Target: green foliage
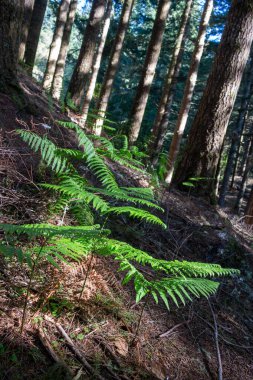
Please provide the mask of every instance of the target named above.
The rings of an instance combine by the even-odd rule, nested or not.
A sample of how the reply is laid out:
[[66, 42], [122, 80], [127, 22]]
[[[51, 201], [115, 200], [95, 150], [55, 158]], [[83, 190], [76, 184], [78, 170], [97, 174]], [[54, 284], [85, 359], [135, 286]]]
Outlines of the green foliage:
[[[216, 264], [205, 264], [183, 261], [168, 261], [155, 258], [148, 254], [125, 243], [109, 238], [110, 231], [102, 228], [98, 225], [68, 226], [55, 226], [47, 224], [21, 225], [0, 225], [0, 229], [4, 231], [9, 244], [2, 244], [1, 251], [5, 256], [10, 257], [16, 256], [21, 263], [25, 260], [32, 266], [38, 257], [46, 259], [51, 264], [60, 268], [59, 263], [80, 260], [84, 255], [93, 254], [105, 256], [113, 256], [119, 263], [119, 269], [125, 272], [123, 285], [133, 279], [137, 303], [145, 296], [150, 294], [157, 303], [160, 297], [168, 308], [171, 302], [178, 306], [180, 301], [184, 304], [194, 296], [198, 297], [203, 296], [207, 297], [217, 290], [219, 283], [206, 278], [237, 274], [235, 269], [225, 269]], [[107, 216], [113, 213], [117, 215], [128, 215], [138, 220], [145, 221], [166, 228], [165, 224], [155, 215], [141, 208], [133, 207], [128, 204], [134, 204], [163, 211], [154, 202], [153, 190], [128, 187], [120, 187], [107, 164], [108, 159], [118, 161], [118, 157], [138, 165], [135, 159], [143, 157], [142, 153], [135, 149], [131, 153], [128, 149], [127, 139], [123, 139], [123, 144], [118, 151], [110, 139], [88, 136], [76, 123], [60, 122], [63, 127], [71, 129], [75, 132], [79, 149], [63, 149], [57, 146], [46, 137], [41, 137], [29, 131], [19, 132], [20, 136], [36, 151], [40, 151], [44, 161], [57, 175], [54, 183], [41, 184], [43, 187], [60, 195], [57, 207], [68, 212], [71, 209], [75, 211], [79, 221], [85, 218], [83, 211], [91, 213], [91, 208], [95, 210], [102, 216]], [[101, 185], [94, 187], [92, 180], [85, 178], [80, 172], [80, 168], [84, 164]], [[19, 242], [25, 236], [34, 243], [24, 250]], [[19, 240], [8, 240], [11, 236], [17, 236]], [[149, 272], [142, 270], [147, 266]], [[96, 145], [91, 141], [96, 140]], [[115, 205], [115, 201], [121, 203]]]

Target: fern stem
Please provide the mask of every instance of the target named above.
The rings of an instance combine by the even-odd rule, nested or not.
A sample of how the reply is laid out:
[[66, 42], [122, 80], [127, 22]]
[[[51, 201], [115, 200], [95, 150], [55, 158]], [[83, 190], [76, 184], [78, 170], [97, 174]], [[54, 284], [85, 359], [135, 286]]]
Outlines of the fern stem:
[[22, 316], [20, 332], [22, 336], [23, 333], [24, 327], [25, 324], [27, 311], [28, 303], [30, 292], [32, 282], [37, 265], [42, 251], [45, 246], [46, 242], [45, 240], [44, 242], [41, 246], [39, 251], [35, 258], [31, 271], [29, 280], [28, 285], [26, 291], [25, 303], [24, 304]]
[[83, 294], [83, 292], [85, 288], [87, 280], [89, 274], [91, 269], [91, 265], [93, 260], [93, 256], [94, 257], [92, 253], [91, 256], [88, 266], [85, 277], [82, 287], [79, 297], [78, 301], [80, 301], [81, 298]]
[[144, 303], [143, 304], [139, 318], [137, 326], [134, 337], [133, 338], [131, 344], [133, 344], [136, 340], [139, 334], [140, 327], [143, 316], [144, 310], [148, 302], [149, 298], [149, 294], [148, 294]]

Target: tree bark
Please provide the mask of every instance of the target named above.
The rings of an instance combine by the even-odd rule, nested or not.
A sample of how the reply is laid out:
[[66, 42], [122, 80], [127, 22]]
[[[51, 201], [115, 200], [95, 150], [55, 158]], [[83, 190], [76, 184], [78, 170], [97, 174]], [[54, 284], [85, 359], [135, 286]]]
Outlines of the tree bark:
[[249, 64], [248, 69], [245, 76], [245, 82], [242, 99], [236, 124], [235, 128], [233, 132], [231, 144], [229, 151], [228, 158], [223, 178], [223, 180], [220, 192], [219, 203], [220, 206], [223, 207], [225, 202], [225, 197], [228, 189], [230, 177], [233, 171], [234, 161], [235, 156], [240, 142], [243, 131], [244, 131], [245, 121], [247, 115], [253, 88], [253, 49], [251, 49], [251, 55]]
[[39, 41], [40, 34], [42, 26], [47, 5], [47, 0], [35, 0], [32, 16], [31, 20], [27, 39], [25, 52], [24, 59], [25, 63], [29, 66], [31, 71], [32, 71], [34, 65], [36, 53]]
[[24, 7], [24, 0], [1, 0], [0, 5], [0, 47], [1, 51], [0, 58], [0, 91], [8, 94], [14, 91], [17, 91], [19, 87], [18, 85], [17, 72], [18, 55], [19, 47], [19, 40], [22, 23]]
[[166, 22], [171, 5], [171, 0], [160, 0], [158, 6], [155, 20], [150, 41], [148, 47], [146, 56], [144, 64], [144, 68], [142, 74], [137, 90], [136, 96], [135, 98], [131, 116], [131, 124], [129, 134], [129, 144], [132, 145], [137, 141], [139, 134], [148, 98], [150, 90], [155, 73], [157, 63], [160, 53]]
[[86, 122], [90, 104], [93, 96], [96, 84], [98, 73], [99, 71], [105, 44], [110, 25], [112, 9], [112, 1], [108, 0], [108, 2], [103, 28], [100, 39], [98, 49], [93, 67], [92, 73], [89, 84], [87, 89], [82, 107], [81, 118], [81, 123], [84, 125]]
[[247, 204], [245, 211], [245, 217], [246, 215], [245, 222], [247, 224], [252, 225], [253, 223], [253, 187], [252, 187], [248, 203]]
[[51, 90], [53, 79], [57, 61], [59, 54], [62, 42], [63, 35], [68, 15], [70, 3], [70, 0], [61, 0], [58, 11], [57, 19], [53, 37], [50, 47], [49, 55], [45, 72], [43, 82], [43, 88], [49, 91]]
[[134, 0], [125, 0], [124, 3], [118, 28], [114, 42], [109, 62], [104, 78], [101, 88], [99, 99], [96, 106], [99, 114], [102, 118], [97, 120], [95, 124], [95, 135], [101, 135], [103, 124], [103, 118], [107, 110], [108, 105], [112, 89], [113, 84], [119, 64], [121, 54], [126, 33], [134, 4]]
[[22, 26], [21, 31], [20, 43], [19, 48], [19, 61], [23, 61], [25, 52], [26, 43], [28, 35], [30, 25], [33, 9], [34, 4], [34, 0], [25, 0], [24, 10]]
[[234, 208], [234, 211], [238, 213], [240, 209], [244, 196], [247, 184], [248, 177], [251, 170], [253, 166], [253, 140], [252, 137], [250, 141], [249, 139], [249, 147], [248, 154], [244, 171], [240, 185], [239, 191], [237, 197]]
[[87, 26], [85, 31], [81, 48], [77, 62], [75, 66], [68, 90], [68, 96], [72, 99], [76, 106], [80, 107], [82, 98], [84, 94], [84, 86], [87, 79], [90, 73], [96, 51], [98, 37], [100, 32], [100, 28], [103, 21], [107, 3], [107, 0], [93, 0], [92, 8], [90, 14]]
[[[212, 12], [213, 8], [213, 0], [206, 0], [204, 7], [203, 13], [201, 18], [200, 25], [195, 47], [193, 53], [190, 67], [185, 87], [182, 103], [180, 109], [179, 114], [174, 133], [168, 154], [167, 171], [165, 182], [170, 186], [174, 171], [176, 160], [178, 156], [180, 146], [183, 135], [187, 122], [192, 99], [197, 79], [198, 71], [201, 59], [203, 54], [205, 43], [206, 33]], [[167, 116], [164, 114], [160, 125], [167, 125]]]
[[[174, 95], [174, 91], [176, 86], [179, 73], [181, 66], [184, 47], [185, 42], [187, 33], [187, 27], [189, 19], [191, 8], [192, 10], [193, 0], [187, 0], [185, 6], [181, 21], [181, 25], [180, 26], [170, 64], [165, 81], [162, 94], [153, 128], [151, 132], [151, 141], [150, 147], [151, 161], [153, 166], [156, 166], [158, 160], [159, 154], [163, 145], [166, 133], [169, 116]], [[166, 118], [163, 117], [166, 111]], [[164, 124], [161, 123], [162, 119]]]
[[189, 135], [188, 141], [183, 159], [176, 171], [175, 182], [178, 184], [192, 177], [206, 177], [205, 181], [195, 188], [196, 193], [210, 196], [213, 200], [213, 192], [215, 183], [215, 179], [220, 153], [227, 127], [244, 70], [249, 54], [253, 36], [253, 9], [251, 0], [234, 0], [228, 15], [227, 21], [211, 72]]
[[61, 95], [61, 92], [63, 84], [64, 72], [66, 61], [68, 50], [70, 39], [72, 27], [74, 23], [77, 8], [78, 0], [71, 0], [68, 16], [63, 34], [62, 41], [58, 57], [56, 64], [52, 86], [52, 95], [54, 99], [59, 100]]

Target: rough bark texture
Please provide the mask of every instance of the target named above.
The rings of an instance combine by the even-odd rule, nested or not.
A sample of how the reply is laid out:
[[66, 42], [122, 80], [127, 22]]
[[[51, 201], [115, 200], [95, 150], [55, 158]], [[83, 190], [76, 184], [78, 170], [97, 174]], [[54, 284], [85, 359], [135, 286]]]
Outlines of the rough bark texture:
[[129, 133], [129, 143], [132, 145], [137, 141], [147, 102], [150, 90], [155, 73], [155, 71], [161, 48], [163, 36], [169, 11], [171, 6], [171, 0], [160, 0], [159, 2], [151, 37], [147, 51], [142, 74], [137, 90], [136, 96], [134, 102], [133, 108], [131, 116], [131, 125]]
[[70, 0], [62, 0], [59, 6], [56, 24], [52, 41], [50, 48], [49, 55], [43, 81], [43, 88], [47, 90], [51, 90], [52, 83], [56, 65], [60, 50], [64, 31], [68, 15], [70, 3]]
[[[199, 30], [195, 46], [193, 53], [188, 75], [186, 82], [184, 93], [175, 129], [169, 151], [168, 155], [167, 172], [165, 180], [166, 184], [170, 184], [174, 170], [175, 165], [184, 131], [187, 123], [191, 103], [197, 79], [199, 65], [203, 54], [205, 42], [206, 33], [209, 22], [213, 8], [213, 0], [206, 0], [202, 16], [201, 18]], [[165, 113], [162, 119], [161, 124], [167, 125], [167, 117]]]
[[52, 86], [52, 97], [58, 100], [60, 99], [60, 97], [63, 84], [64, 72], [66, 61], [68, 50], [72, 27], [75, 19], [76, 10], [77, 8], [78, 0], [72, 0], [70, 4], [68, 16], [63, 34], [62, 41], [58, 57], [56, 64], [54, 75]]
[[226, 193], [228, 189], [230, 177], [233, 171], [234, 161], [235, 156], [241, 139], [242, 134], [244, 130], [245, 122], [247, 114], [251, 96], [252, 96], [253, 84], [253, 49], [251, 49], [251, 55], [250, 60], [247, 71], [245, 77], [245, 81], [241, 103], [238, 116], [236, 123], [235, 128], [233, 132], [231, 144], [229, 151], [228, 158], [223, 178], [222, 186], [221, 187], [219, 201], [219, 205], [223, 207], [224, 206]]
[[23, 61], [25, 52], [26, 43], [28, 35], [30, 25], [33, 9], [34, 4], [34, 0], [25, 0], [24, 10], [22, 26], [21, 31], [20, 41], [19, 50], [19, 60], [22, 61]]
[[7, 93], [13, 89], [18, 89], [17, 72], [17, 68], [19, 45], [19, 39], [22, 23], [23, 14], [24, 6], [24, 0], [1, 0], [0, 5], [0, 47], [1, 51], [0, 58], [0, 91]]
[[[104, 117], [107, 109], [112, 89], [113, 84], [119, 64], [121, 54], [125, 37], [134, 3], [134, 0], [125, 0], [124, 3], [118, 28], [114, 42], [108, 66], [105, 75], [101, 89], [99, 99], [97, 103], [96, 107], [102, 117]], [[95, 134], [100, 135], [102, 130], [103, 124], [103, 118], [96, 120]]]
[[41, 29], [47, 5], [47, 0], [35, 0], [30, 26], [27, 39], [24, 59], [25, 63], [31, 68], [32, 71], [34, 65], [37, 48], [38, 46]]
[[84, 94], [84, 88], [85, 82], [89, 76], [90, 72], [96, 52], [97, 42], [101, 26], [103, 21], [107, 3], [107, 0], [93, 0], [92, 8], [90, 14], [87, 26], [85, 31], [81, 48], [77, 62], [75, 66], [68, 90], [68, 94], [77, 106], [80, 106], [82, 98]]
[[250, 194], [250, 197], [246, 207], [245, 214], [246, 215], [245, 222], [248, 224], [252, 225], [253, 223], [253, 186]]
[[227, 21], [219, 47], [214, 61], [212, 70], [210, 74], [191, 130], [183, 159], [177, 169], [175, 178], [175, 182], [179, 184], [191, 177], [206, 177], [206, 181], [201, 182], [201, 186], [197, 186], [195, 191], [201, 194], [207, 194], [213, 198], [213, 189], [215, 184], [216, 172], [222, 145], [242, 76], [249, 54], [253, 36], [253, 10], [252, 1], [246, 0], [234, 0], [228, 15]]
[[103, 52], [106, 40], [110, 25], [112, 9], [112, 1], [108, 0], [108, 4], [106, 12], [105, 17], [103, 28], [101, 35], [97, 52], [89, 84], [87, 89], [82, 107], [82, 114], [81, 112], [82, 120], [82, 124], [85, 124], [87, 117], [89, 109], [90, 104], [93, 96], [96, 84], [98, 74], [100, 67]]
[[[166, 133], [169, 116], [172, 103], [174, 95], [174, 91], [177, 83], [178, 76], [180, 71], [183, 53], [184, 45], [187, 33], [187, 27], [191, 9], [192, 8], [193, 0], [187, 0], [185, 6], [180, 25], [179, 30], [171, 60], [170, 65], [166, 77], [156, 117], [152, 131], [150, 150], [152, 165], [155, 166], [158, 160], [159, 154], [163, 145]], [[166, 111], [166, 118], [167, 119], [163, 118]], [[162, 119], [163, 119], [163, 123], [161, 123]]]

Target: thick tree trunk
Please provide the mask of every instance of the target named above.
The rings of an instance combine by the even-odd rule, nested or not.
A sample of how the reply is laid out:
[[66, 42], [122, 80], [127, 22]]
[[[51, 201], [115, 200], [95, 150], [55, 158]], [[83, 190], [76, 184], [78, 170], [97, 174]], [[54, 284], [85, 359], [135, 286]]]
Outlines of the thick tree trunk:
[[[198, 71], [201, 59], [203, 54], [207, 29], [213, 8], [213, 0], [206, 0], [201, 20], [198, 34], [195, 46], [193, 53], [190, 67], [186, 83], [183, 97], [180, 109], [179, 114], [174, 133], [170, 147], [168, 155], [167, 172], [165, 182], [170, 186], [175, 165], [184, 131], [187, 123], [191, 103], [197, 79]], [[167, 125], [167, 117], [165, 114], [162, 119], [161, 124]]]
[[80, 106], [82, 98], [84, 94], [84, 88], [85, 82], [90, 73], [96, 51], [98, 37], [100, 32], [100, 28], [103, 21], [107, 3], [107, 0], [93, 0], [92, 8], [90, 14], [87, 26], [85, 31], [81, 48], [79, 55], [70, 83], [68, 90], [68, 95], [73, 101], [77, 106]]
[[251, 55], [249, 64], [248, 69], [245, 76], [245, 83], [240, 107], [238, 117], [236, 123], [235, 129], [233, 132], [231, 144], [229, 151], [228, 158], [223, 178], [223, 180], [220, 192], [219, 203], [220, 206], [223, 207], [225, 202], [225, 197], [228, 189], [230, 177], [233, 171], [234, 161], [238, 146], [240, 142], [242, 134], [244, 129], [245, 121], [247, 114], [251, 96], [252, 96], [253, 84], [253, 48], [251, 51]]
[[32, 70], [34, 65], [36, 53], [39, 41], [40, 34], [42, 26], [47, 5], [47, 0], [35, 0], [30, 26], [27, 39], [24, 60], [27, 65], [30, 66], [31, 72]]
[[1, 0], [0, 5], [0, 47], [1, 51], [0, 58], [0, 91], [8, 94], [18, 89], [17, 70], [18, 57], [19, 45], [19, 40], [22, 23], [24, 7], [24, 0]]
[[148, 98], [150, 90], [155, 73], [157, 63], [160, 53], [166, 22], [171, 5], [171, 0], [160, 0], [158, 6], [155, 20], [150, 41], [148, 47], [143, 70], [142, 74], [137, 90], [136, 96], [135, 98], [131, 116], [131, 124], [129, 134], [129, 142], [131, 146], [137, 141], [139, 134]]
[[101, 88], [99, 99], [97, 103], [96, 107], [99, 112], [99, 114], [102, 118], [97, 120], [95, 126], [95, 135], [101, 135], [103, 124], [103, 118], [107, 110], [108, 105], [114, 81], [119, 64], [121, 54], [125, 37], [133, 7], [134, 0], [125, 0], [124, 3], [118, 28], [114, 42], [109, 62]]
[[97, 53], [95, 59], [95, 61], [93, 67], [92, 73], [89, 84], [87, 89], [82, 107], [82, 111], [81, 116], [82, 117], [81, 122], [84, 125], [86, 121], [90, 105], [94, 92], [96, 84], [98, 73], [99, 71], [105, 44], [110, 25], [112, 9], [112, 1], [108, 0], [108, 4], [106, 12], [105, 17], [103, 28], [101, 35]]
[[[187, 27], [189, 19], [191, 8], [192, 10], [193, 0], [187, 0], [184, 11], [182, 16], [181, 23], [177, 37], [169, 68], [166, 77], [158, 109], [153, 128], [151, 132], [151, 137], [150, 152], [152, 165], [156, 166], [158, 160], [159, 154], [163, 145], [166, 133], [169, 116], [172, 103], [174, 95], [174, 91], [176, 86], [179, 73], [181, 66], [184, 46], [186, 38], [187, 32]], [[166, 111], [166, 121], [163, 117]], [[165, 121], [161, 124], [162, 119]]]
[[245, 210], [245, 214], [246, 218], [245, 219], [245, 223], [248, 224], [252, 225], [253, 223], [253, 186], [250, 194], [250, 197]]
[[30, 25], [33, 9], [34, 4], [34, 0], [25, 0], [24, 12], [22, 25], [21, 32], [20, 42], [19, 51], [19, 61], [23, 61], [25, 52], [26, 43], [28, 35]]
[[68, 15], [70, 3], [70, 0], [61, 0], [58, 11], [57, 19], [53, 37], [50, 47], [49, 55], [45, 72], [43, 82], [43, 88], [49, 91], [51, 90], [52, 83], [56, 66], [57, 61], [59, 54], [62, 42], [63, 35]]
[[201, 186], [196, 186], [195, 191], [201, 194], [207, 194], [213, 198], [213, 192], [215, 183], [215, 179], [220, 153], [229, 120], [244, 70], [249, 54], [253, 36], [253, 11], [252, 2], [248, 0], [234, 0], [231, 7], [221, 41], [214, 61], [212, 70], [209, 76], [208, 81], [189, 135], [188, 141], [183, 159], [176, 171], [175, 182], [179, 184], [191, 177], [204, 177], [207, 179], [201, 182]]
[[52, 86], [52, 95], [54, 99], [59, 100], [61, 95], [61, 92], [63, 84], [64, 72], [66, 61], [68, 50], [70, 39], [72, 27], [74, 23], [78, 0], [71, 0], [68, 16], [63, 34], [62, 41], [58, 57], [56, 64], [54, 75]]
[[234, 211], [238, 213], [240, 209], [244, 196], [247, 184], [248, 177], [251, 170], [253, 166], [253, 140], [252, 137], [250, 141], [249, 139], [249, 147], [248, 154], [246, 162], [245, 170], [244, 171], [240, 185], [239, 191], [237, 197], [234, 208]]

